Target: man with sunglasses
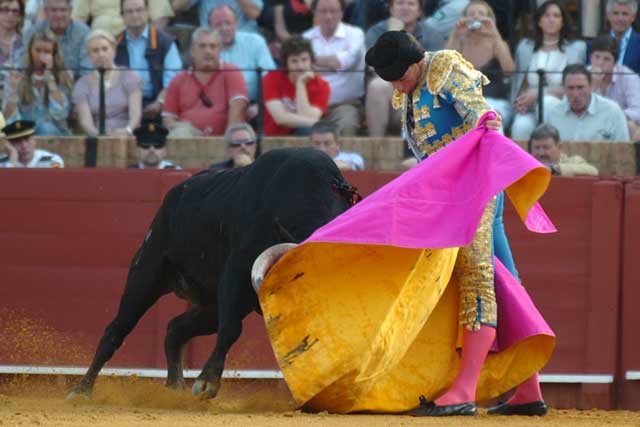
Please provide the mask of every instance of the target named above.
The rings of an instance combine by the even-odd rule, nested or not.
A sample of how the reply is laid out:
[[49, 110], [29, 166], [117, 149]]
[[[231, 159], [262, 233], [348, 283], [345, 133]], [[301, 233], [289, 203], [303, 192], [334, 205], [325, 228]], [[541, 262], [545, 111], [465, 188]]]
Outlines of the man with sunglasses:
[[133, 134], [135, 135], [138, 148], [139, 158], [138, 163], [130, 165], [129, 168], [134, 169], [179, 169], [181, 168], [169, 160], [165, 160], [166, 154], [166, 141], [168, 130], [164, 127], [159, 125], [153, 121], [149, 121], [134, 130]]
[[246, 166], [254, 162], [255, 158], [257, 142], [255, 133], [251, 125], [245, 122], [241, 122], [230, 126], [225, 133], [224, 137], [227, 159], [221, 162], [211, 164], [208, 168], [215, 169], [231, 169]]
[[64, 167], [64, 161], [60, 156], [54, 153], [36, 148], [35, 131], [35, 122], [26, 120], [17, 120], [2, 128], [6, 141], [5, 147], [7, 154], [5, 155], [0, 154], [0, 168], [60, 168]]
[[207, 28], [199, 28], [192, 35], [190, 53], [193, 69], [179, 73], [169, 85], [163, 111], [163, 124], [171, 130], [170, 138], [187, 138], [199, 136], [222, 135], [230, 125], [245, 121], [248, 102], [248, 91], [242, 72], [232, 64], [221, 63], [220, 56], [222, 41], [218, 32]]

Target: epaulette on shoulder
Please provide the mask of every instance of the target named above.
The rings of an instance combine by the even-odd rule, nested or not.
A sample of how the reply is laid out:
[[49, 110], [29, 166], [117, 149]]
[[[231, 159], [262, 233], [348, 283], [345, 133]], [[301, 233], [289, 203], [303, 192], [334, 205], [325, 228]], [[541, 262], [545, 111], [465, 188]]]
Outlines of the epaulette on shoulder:
[[51, 161], [53, 160], [53, 156], [49, 155], [43, 155], [39, 160], [40, 162], [47, 161]]
[[462, 56], [458, 51], [452, 50], [442, 50], [434, 53], [429, 64], [429, 68], [427, 78], [427, 87], [431, 94], [436, 94], [440, 92], [447, 81], [451, 73], [455, 69], [469, 78], [474, 80], [479, 78], [483, 78], [483, 84], [488, 83], [488, 79], [485, 83], [486, 78], [482, 73], [475, 69], [473, 65]]
[[9, 156], [7, 155], [0, 155], [0, 163], [5, 163], [9, 161]]

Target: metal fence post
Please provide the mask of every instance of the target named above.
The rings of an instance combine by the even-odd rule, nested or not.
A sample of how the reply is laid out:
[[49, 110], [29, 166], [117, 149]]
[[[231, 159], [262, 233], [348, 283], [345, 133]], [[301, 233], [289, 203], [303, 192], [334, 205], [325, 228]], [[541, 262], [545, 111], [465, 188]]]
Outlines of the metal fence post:
[[262, 150], [262, 142], [264, 135], [264, 121], [263, 100], [263, 96], [262, 73], [263, 69], [261, 67], [257, 67], [256, 71], [258, 79], [257, 80], [257, 114], [256, 118], [257, 128], [256, 136], [257, 138], [256, 157], [260, 155]]
[[545, 75], [545, 69], [538, 69], [537, 72], [539, 78], [538, 87], [538, 125], [543, 123], [544, 119], [544, 97]]
[[99, 133], [101, 136], [106, 134], [105, 127], [106, 110], [105, 89], [105, 69], [101, 67], [98, 69], [99, 75]]

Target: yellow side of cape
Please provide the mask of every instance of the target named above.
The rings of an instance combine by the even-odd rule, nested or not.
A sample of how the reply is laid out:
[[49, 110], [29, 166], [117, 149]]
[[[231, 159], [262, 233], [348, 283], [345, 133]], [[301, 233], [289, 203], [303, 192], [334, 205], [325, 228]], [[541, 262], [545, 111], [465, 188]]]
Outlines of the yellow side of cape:
[[[307, 243], [286, 254], [270, 271], [260, 289], [259, 296], [271, 342], [287, 383], [297, 403], [313, 409], [341, 413], [360, 411], [383, 412], [402, 412], [418, 405], [418, 395], [424, 394], [428, 399], [434, 398], [450, 386], [458, 370], [459, 356], [456, 344], [458, 340], [458, 288], [451, 276], [458, 249], [420, 250], [383, 246], [319, 243]], [[477, 394], [478, 401], [495, 397], [509, 390], [538, 371], [550, 359], [555, 339], [547, 336], [536, 336], [489, 357], [482, 372]]]

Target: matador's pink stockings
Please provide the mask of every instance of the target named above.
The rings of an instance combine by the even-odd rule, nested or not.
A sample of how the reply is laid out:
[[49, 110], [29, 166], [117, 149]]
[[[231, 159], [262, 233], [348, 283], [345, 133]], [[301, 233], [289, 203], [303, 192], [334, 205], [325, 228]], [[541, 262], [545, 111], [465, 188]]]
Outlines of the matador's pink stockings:
[[508, 400], [508, 404], [513, 405], [525, 404], [529, 403], [543, 400], [541, 392], [538, 372], [524, 382], [520, 384], [516, 390], [516, 392], [512, 398]]
[[459, 373], [453, 384], [445, 394], [435, 400], [436, 405], [440, 406], [456, 404], [475, 401], [476, 389], [480, 372], [489, 351], [495, 338], [496, 331], [493, 327], [482, 325], [478, 331], [470, 331], [465, 328], [463, 332], [463, 338], [461, 362]]

